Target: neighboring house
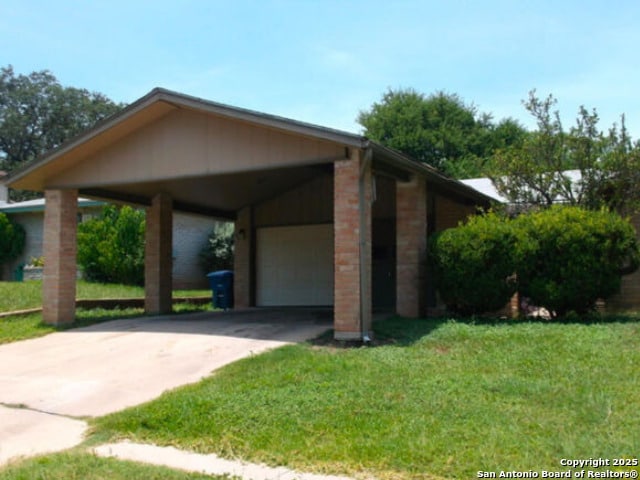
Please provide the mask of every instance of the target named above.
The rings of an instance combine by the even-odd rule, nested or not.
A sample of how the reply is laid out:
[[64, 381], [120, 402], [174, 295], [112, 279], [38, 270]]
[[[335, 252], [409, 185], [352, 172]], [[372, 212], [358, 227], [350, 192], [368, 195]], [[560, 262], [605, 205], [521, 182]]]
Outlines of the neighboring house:
[[[640, 270], [622, 277], [621, 291], [607, 300], [605, 308], [609, 311], [615, 311], [636, 310], [640, 309]], [[463, 183], [475, 189], [498, 202], [503, 203], [509, 203], [509, 200], [501, 195], [497, 190], [489, 178], [476, 178], [472, 179], [461, 180]], [[640, 214], [636, 214], [630, 219], [640, 238]], [[579, 171], [575, 170], [565, 172], [575, 182], [580, 178]]]
[[[172, 275], [174, 288], [206, 288], [208, 284], [205, 274], [198, 262], [198, 255], [201, 249], [205, 244], [211, 231], [216, 223], [213, 219], [196, 215], [177, 213], [174, 218], [173, 225], [173, 246], [172, 250], [173, 262], [173, 270]], [[43, 255], [43, 231], [45, 204], [45, 199], [40, 199], [11, 203], [6, 202], [6, 187], [0, 182], [0, 212], [4, 213], [23, 226], [26, 232], [26, 240], [24, 252], [16, 259], [0, 267], [0, 280], [13, 280], [19, 278], [19, 272], [20, 268], [30, 263], [32, 258], [37, 258]], [[105, 202], [78, 198], [77, 217], [79, 223], [93, 217], [99, 215]]]
[[149, 313], [171, 312], [171, 246], [169, 233], [177, 212], [194, 213], [235, 222], [234, 295], [236, 308], [278, 306], [332, 306], [336, 339], [366, 339], [370, 333], [373, 307], [384, 307], [408, 317], [421, 317], [434, 300], [432, 279], [425, 270], [426, 235], [455, 225], [479, 206], [488, 206], [490, 198], [424, 164], [359, 135], [212, 102], [157, 88], [94, 128], [8, 176], [9, 187], [46, 192], [44, 322], [59, 324], [74, 318], [75, 303], [69, 287], [75, 275], [75, 238], [78, 196], [147, 207], [145, 263], [145, 310]]

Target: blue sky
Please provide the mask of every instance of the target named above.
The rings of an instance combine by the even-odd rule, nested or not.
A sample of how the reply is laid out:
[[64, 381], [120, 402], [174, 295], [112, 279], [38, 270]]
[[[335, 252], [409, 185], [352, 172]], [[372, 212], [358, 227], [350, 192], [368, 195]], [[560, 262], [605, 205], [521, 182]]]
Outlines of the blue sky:
[[102, 92], [116, 101], [131, 102], [158, 86], [216, 101], [359, 133], [355, 119], [359, 111], [368, 108], [389, 88], [411, 87], [427, 95], [440, 90], [455, 94], [498, 119], [510, 116], [532, 126], [521, 102], [534, 87], [541, 95], [554, 94], [566, 126], [573, 123], [579, 104], [598, 110], [602, 128], [607, 128], [625, 112], [632, 137], [640, 139], [640, 5], [639, 1], [541, 0], [422, 1], [246, 0], [102, 1], [0, 0], [0, 66], [13, 65], [18, 74], [47, 68], [65, 85]]

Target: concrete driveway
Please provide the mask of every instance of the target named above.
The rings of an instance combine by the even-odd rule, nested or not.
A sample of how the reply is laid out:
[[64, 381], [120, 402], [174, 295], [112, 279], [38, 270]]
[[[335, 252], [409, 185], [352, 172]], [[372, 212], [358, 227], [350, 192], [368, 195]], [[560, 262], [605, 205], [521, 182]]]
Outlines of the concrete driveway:
[[[66, 417], [100, 416], [153, 399], [166, 390], [197, 381], [219, 367], [244, 357], [289, 343], [302, 341], [318, 335], [331, 327], [331, 312], [327, 310], [301, 309], [273, 310], [254, 309], [239, 312], [211, 313], [118, 320], [53, 334], [40, 338], [0, 346], [0, 464], [16, 456], [63, 449], [78, 443], [84, 429], [84, 423]], [[63, 440], [64, 432], [69, 432], [67, 443]], [[39, 431], [45, 438], [37, 439]], [[50, 430], [58, 433], [51, 437]]]

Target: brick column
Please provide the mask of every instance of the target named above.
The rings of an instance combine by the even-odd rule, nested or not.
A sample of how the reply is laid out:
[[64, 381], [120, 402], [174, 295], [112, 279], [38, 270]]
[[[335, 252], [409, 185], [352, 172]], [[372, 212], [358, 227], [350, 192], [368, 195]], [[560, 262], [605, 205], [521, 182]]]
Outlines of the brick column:
[[146, 216], [145, 251], [145, 312], [149, 314], [158, 314], [171, 313], [172, 309], [172, 199], [168, 194], [160, 193], [153, 198], [151, 206], [147, 209]]
[[252, 290], [252, 260], [253, 240], [252, 207], [248, 206], [239, 211], [235, 222], [234, 269], [234, 304], [235, 308], [246, 308], [253, 305], [251, 292]]
[[43, 253], [45, 261], [43, 276], [43, 321], [49, 324], [56, 325], [72, 323], [75, 319], [76, 274], [77, 230], [77, 190], [45, 190], [45, 197], [46, 201], [45, 208], [43, 243]]
[[[363, 331], [369, 334], [371, 327], [371, 170], [370, 165], [365, 169], [363, 183], [360, 179], [363, 158], [358, 150], [354, 150], [350, 160], [338, 161], [334, 163], [334, 332], [335, 338], [340, 340], [361, 339]], [[361, 217], [364, 221], [364, 230], [360, 231]], [[361, 196], [360, 185], [364, 185]], [[360, 262], [363, 257], [364, 263]]]
[[426, 289], [425, 284], [427, 217], [426, 183], [423, 177], [414, 177], [411, 182], [396, 182], [396, 234], [397, 238], [396, 293], [396, 310], [399, 315], [416, 318], [425, 314]]

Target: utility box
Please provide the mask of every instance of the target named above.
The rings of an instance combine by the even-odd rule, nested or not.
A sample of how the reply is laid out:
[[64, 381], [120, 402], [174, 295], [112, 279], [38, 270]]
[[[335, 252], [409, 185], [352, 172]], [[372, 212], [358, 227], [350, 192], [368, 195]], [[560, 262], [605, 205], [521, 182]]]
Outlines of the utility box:
[[24, 270], [25, 264], [20, 264], [14, 269], [13, 276], [13, 280], [16, 281], [20, 282], [24, 281]]
[[212, 293], [212, 302], [214, 307], [226, 310], [232, 308], [234, 303], [233, 292], [233, 279], [234, 275], [233, 271], [227, 270], [222, 270], [209, 273], [207, 275]]

